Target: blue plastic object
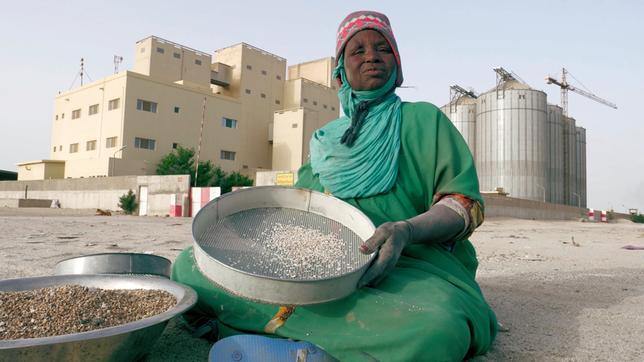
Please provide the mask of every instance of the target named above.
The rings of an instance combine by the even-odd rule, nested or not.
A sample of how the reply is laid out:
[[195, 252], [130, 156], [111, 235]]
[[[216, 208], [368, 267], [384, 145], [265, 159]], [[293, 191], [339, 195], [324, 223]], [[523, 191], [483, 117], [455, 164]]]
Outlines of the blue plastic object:
[[298, 342], [286, 339], [265, 337], [258, 335], [237, 335], [222, 339], [214, 344], [209, 353], [209, 362], [302, 362], [330, 362], [338, 361], [321, 349], [309, 342], [299, 341]]

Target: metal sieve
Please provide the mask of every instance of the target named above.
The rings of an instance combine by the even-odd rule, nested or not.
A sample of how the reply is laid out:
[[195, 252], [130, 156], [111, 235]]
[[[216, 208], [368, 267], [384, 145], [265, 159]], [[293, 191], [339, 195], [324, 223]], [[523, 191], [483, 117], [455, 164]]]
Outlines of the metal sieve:
[[[358, 209], [335, 197], [314, 191], [276, 186], [262, 186], [239, 190], [222, 196], [208, 203], [195, 217], [193, 223], [194, 255], [197, 265], [204, 275], [217, 285], [232, 293], [249, 299], [273, 304], [292, 305], [314, 304], [342, 298], [355, 291], [357, 283], [375, 255], [363, 255], [358, 251], [360, 243], [372, 235], [375, 229], [373, 223]], [[292, 250], [278, 250], [274, 244], [276, 229], [301, 230], [288, 245]], [[313, 246], [316, 252], [309, 256], [302, 252], [302, 245]], [[295, 258], [305, 255], [307, 262]], [[303, 240], [313, 235], [320, 239]], [[294, 255], [290, 264], [290, 255]]]

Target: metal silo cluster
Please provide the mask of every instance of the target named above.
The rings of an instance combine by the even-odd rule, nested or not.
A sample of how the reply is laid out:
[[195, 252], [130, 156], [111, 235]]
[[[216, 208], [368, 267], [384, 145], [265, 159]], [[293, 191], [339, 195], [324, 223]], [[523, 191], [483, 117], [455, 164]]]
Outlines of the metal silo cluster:
[[574, 119], [563, 115], [562, 107], [548, 104], [545, 92], [533, 89], [503, 70], [502, 76], [497, 78], [497, 86], [477, 97], [471, 93], [462, 95], [441, 108], [461, 133], [472, 151], [475, 159], [481, 191], [497, 191], [501, 189], [511, 197], [584, 207], [586, 206], [586, 161], [585, 128], [576, 127]]

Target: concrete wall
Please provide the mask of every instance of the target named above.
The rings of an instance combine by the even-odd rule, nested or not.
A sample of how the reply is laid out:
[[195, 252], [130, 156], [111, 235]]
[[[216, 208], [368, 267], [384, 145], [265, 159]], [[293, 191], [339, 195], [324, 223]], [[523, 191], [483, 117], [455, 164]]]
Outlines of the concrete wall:
[[[177, 200], [182, 200], [183, 216], [188, 216], [188, 197], [190, 188], [188, 175], [174, 175], [172, 176], [127, 176], [75, 179], [61, 179], [26, 181], [0, 181], [0, 207], [15, 207], [31, 205], [38, 200], [59, 200], [62, 208], [79, 209], [90, 209], [97, 208], [109, 210], [119, 210], [118, 203], [119, 197], [126, 193], [131, 189], [138, 195], [142, 186], [148, 186], [148, 198], [147, 215], [157, 215], [162, 216], [170, 214], [171, 194]], [[575, 220], [587, 217], [588, 209], [556, 204], [485, 194], [485, 217], [508, 217], [545, 220]], [[277, 178], [290, 172], [288, 171], [266, 171], [257, 173], [256, 185], [273, 185], [278, 183]], [[629, 214], [612, 213], [615, 219], [630, 219]], [[293, 172], [293, 181], [297, 182], [297, 172]], [[52, 204], [48, 201], [47, 208]]]
[[[286, 170], [284, 171], [269, 171], [257, 171], [255, 178], [255, 186], [269, 186], [276, 185], [291, 186], [295, 184], [298, 179], [298, 175], [297, 170], [293, 171]], [[287, 181], [290, 181], [292, 178], [292, 183]]]
[[52, 205], [52, 200], [42, 199], [19, 199], [18, 202], [18, 207], [21, 208], [50, 208]]
[[0, 207], [14, 208], [18, 208], [19, 206], [19, 199], [11, 198], [12, 199], [6, 198], [0, 198]]
[[484, 195], [485, 207], [485, 217], [512, 217], [526, 219], [534, 219], [545, 220], [549, 219], [556, 220], [571, 220], [583, 218], [587, 213], [587, 208], [579, 208], [567, 205], [555, 204], [495, 195]]
[[[121, 210], [118, 206], [119, 198], [131, 189], [138, 195], [142, 186], [148, 186], [148, 196], [147, 215], [169, 215], [171, 194], [178, 195], [180, 199], [187, 203], [189, 192], [189, 175], [173, 175], [171, 176], [128, 176], [96, 178], [48, 180], [30, 181], [8, 181], [0, 183], [0, 199], [5, 199], [2, 204], [9, 206], [14, 204], [7, 199], [25, 199], [25, 189], [27, 193], [27, 199], [36, 199], [59, 200], [62, 208], [79, 209], [88, 209], [97, 208], [111, 210]], [[188, 205], [186, 204], [183, 208], [187, 213]]]

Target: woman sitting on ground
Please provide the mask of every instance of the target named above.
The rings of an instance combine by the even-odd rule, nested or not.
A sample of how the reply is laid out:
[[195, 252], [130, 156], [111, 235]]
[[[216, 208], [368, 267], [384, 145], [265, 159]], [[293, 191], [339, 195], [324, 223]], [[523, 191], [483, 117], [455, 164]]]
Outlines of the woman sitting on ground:
[[[458, 361], [487, 352], [496, 334], [496, 317], [486, 302], [475, 280], [477, 261], [474, 248], [467, 239], [483, 220], [483, 206], [472, 156], [464, 140], [443, 113], [431, 103], [403, 103], [394, 91], [404, 81], [397, 45], [387, 17], [377, 12], [361, 11], [350, 14], [340, 25], [337, 36], [335, 76], [340, 86], [339, 96], [345, 115], [314, 132], [310, 145], [311, 160], [301, 168], [296, 186], [330, 193], [359, 208], [378, 226], [373, 236], [362, 245], [360, 251], [367, 254], [378, 250], [377, 257], [359, 282], [359, 290], [345, 299], [316, 305], [288, 308], [257, 303], [239, 298], [213, 286], [197, 269], [190, 250], [184, 251], [174, 264], [173, 279], [192, 286], [199, 292], [199, 311], [217, 319], [221, 334], [258, 333], [311, 342], [333, 357], [343, 361]], [[225, 354], [231, 342], [227, 338], [214, 345], [213, 352]], [[244, 336], [237, 336], [236, 348], [244, 349]], [[298, 342], [283, 340], [285, 344]]]

